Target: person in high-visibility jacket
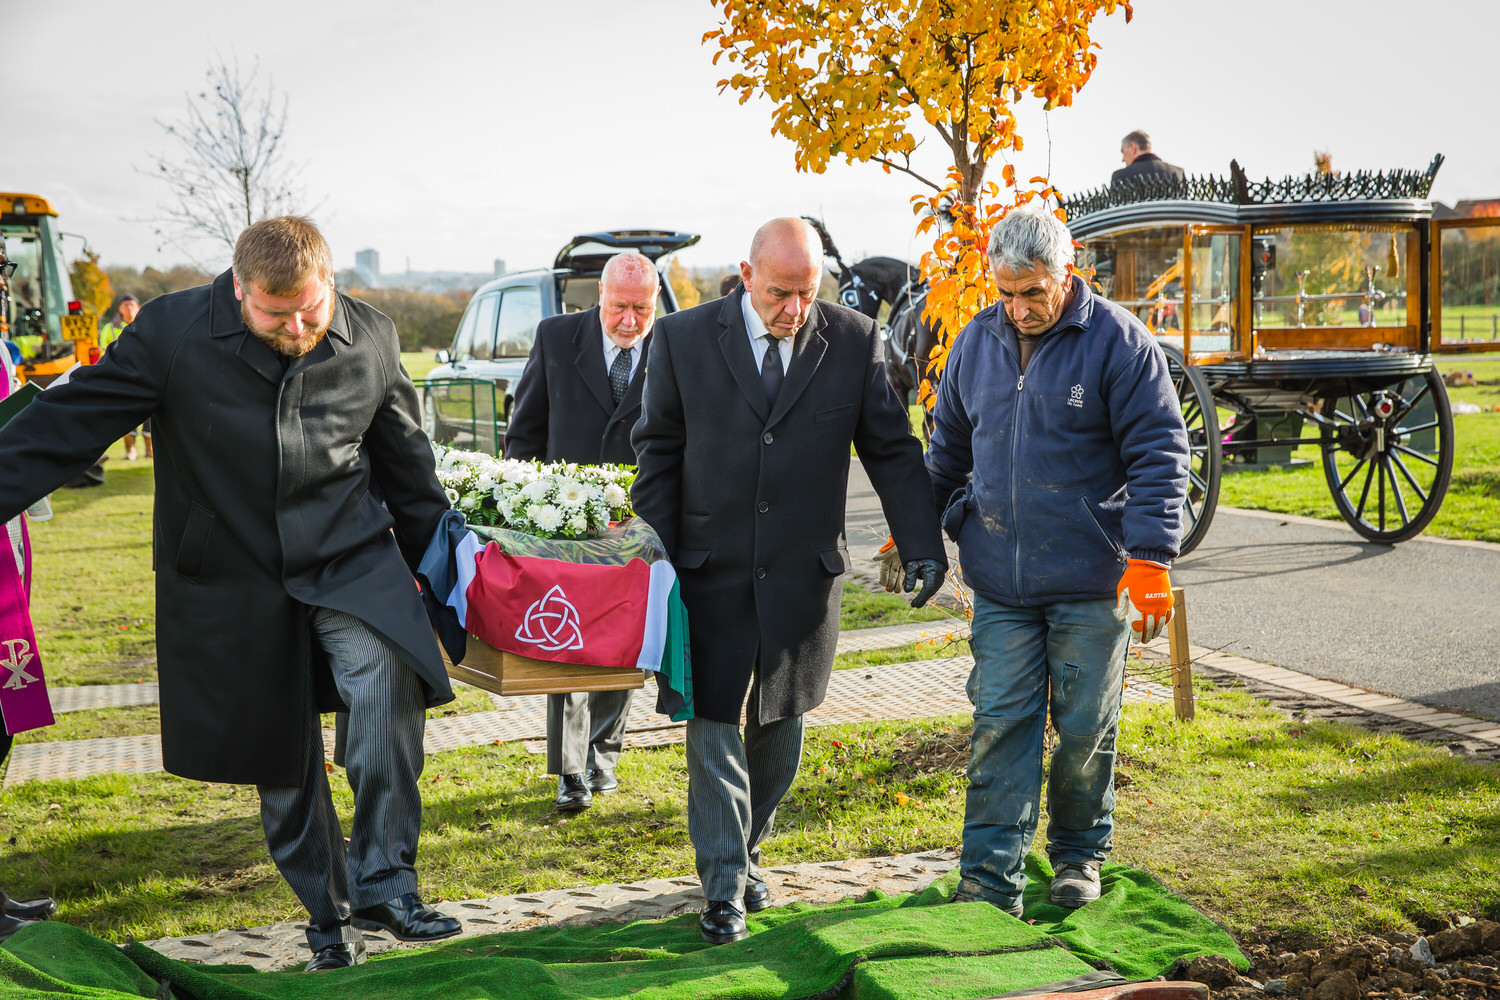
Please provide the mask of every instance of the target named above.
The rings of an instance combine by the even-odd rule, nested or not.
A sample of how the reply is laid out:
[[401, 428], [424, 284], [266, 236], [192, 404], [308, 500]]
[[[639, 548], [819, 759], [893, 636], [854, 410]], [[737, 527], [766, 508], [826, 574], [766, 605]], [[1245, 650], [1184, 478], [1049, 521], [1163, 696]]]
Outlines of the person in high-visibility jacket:
[[[120, 298], [116, 307], [116, 319], [102, 327], [99, 336], [99, 344], [101, 351], [106, 350], [133, 322], [140, 309], [139, 301], [135, 295], [127, 294]], [[138, 457], [136, 442], [136, 430], [124, 435], [123, 441], [126, 459], [132, 461]], [[138, 429], [143, 439], [146, 457], [153, 457], [150, 423], [149, 418]]]

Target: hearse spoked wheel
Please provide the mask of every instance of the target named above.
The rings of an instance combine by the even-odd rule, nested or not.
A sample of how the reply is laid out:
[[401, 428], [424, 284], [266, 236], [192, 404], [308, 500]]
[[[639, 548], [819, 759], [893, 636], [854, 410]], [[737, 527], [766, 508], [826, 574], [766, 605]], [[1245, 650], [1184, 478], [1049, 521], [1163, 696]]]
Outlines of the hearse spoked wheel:
[[1162, 345], [1168, 361], [1169, 372], [1181, 404], [1190, 447], [1189, 488], [1183, 512], [1184, 532], [1179, 555], [1186, 555], [1202, 541], [1213, 519], [1219, 495], [1222, 473], [1222, 452], [1218, 416], [1208, 381], [1199, 368], [1184, 364], [1181, 352], [1171, 345]]
[[1321, 444], [1323, 469], [1339, 514], [1360, 534], [1373, 542], [1396, 543], [1415, 537], [1427, 526], [1440, 507], [1450, 481], [1454, 457], [1453, 422], [1450, 404], [1440, 376], [1434, 369], [1375, 390], [1346, 384], [1341, 393], [1325, 395], [1320, 401], [1323, 429]]

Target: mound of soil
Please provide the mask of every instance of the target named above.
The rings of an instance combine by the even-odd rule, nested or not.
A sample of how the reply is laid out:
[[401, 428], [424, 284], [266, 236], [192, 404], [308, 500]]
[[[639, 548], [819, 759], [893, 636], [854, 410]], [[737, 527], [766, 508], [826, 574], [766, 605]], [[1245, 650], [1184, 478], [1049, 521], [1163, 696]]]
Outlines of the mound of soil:
[[1315, 945], [1308, 942], [1289, 943], [1275, 938], [1245, 945], [1244, 950], [1254, 965], [1243, 977], [1221, 958], [1197, 959], [1168, 978], [1198, 981], [1210, 987], [1213, 1000], [1257, 1000], [1271, 995], [1297, 1000], [1400, 1000], [1418, 996], [1448, 998], [1500, 998], [1500, 922], [1459, 916], [1446, 926], [1426, 935], [1395, 932]]

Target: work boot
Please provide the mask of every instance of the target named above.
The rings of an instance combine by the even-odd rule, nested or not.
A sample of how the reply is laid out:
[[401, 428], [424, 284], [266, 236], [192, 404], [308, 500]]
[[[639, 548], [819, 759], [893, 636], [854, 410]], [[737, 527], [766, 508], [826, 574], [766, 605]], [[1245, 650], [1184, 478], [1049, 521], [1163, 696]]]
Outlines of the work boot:
[[951, 901], [956, 903], [980, 901], [990, 903], [1010, 915], [1019, 919], [1024, 917], [1024, 905], [1022, 899], [1018, 897], [1009, 902], [1001, 902], [964, 889], [958, 889]]
[[1071, 909], [1077, 909], [1099, 898], [1101, 892], [1098, 861], [1066, 862], [1057, 865], [1051, 884], [1050, 896], [1052, 904]]

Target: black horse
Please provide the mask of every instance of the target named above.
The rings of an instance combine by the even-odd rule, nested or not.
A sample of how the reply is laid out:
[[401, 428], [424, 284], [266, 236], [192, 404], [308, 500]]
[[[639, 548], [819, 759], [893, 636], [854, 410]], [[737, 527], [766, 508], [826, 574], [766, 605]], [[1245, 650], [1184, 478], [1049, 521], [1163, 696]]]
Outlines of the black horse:
[[812, 217], [803, 217], [819, 234], [825, 254], [836, 262], [841, 304], [875, 319], [882, 303], [889, 305], [890, 310], [884, 335], [887, 378], [899, 397], [905, 399], [920, 382], [927, 368], [932, 350], [937, 345], [939, 327], [927, 324], [922, 315], [928, 289], [916, 267], [891, 257], [879, 256], [867, 258], [851, 265], [845, 263], [824, 226]]

